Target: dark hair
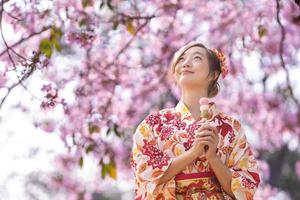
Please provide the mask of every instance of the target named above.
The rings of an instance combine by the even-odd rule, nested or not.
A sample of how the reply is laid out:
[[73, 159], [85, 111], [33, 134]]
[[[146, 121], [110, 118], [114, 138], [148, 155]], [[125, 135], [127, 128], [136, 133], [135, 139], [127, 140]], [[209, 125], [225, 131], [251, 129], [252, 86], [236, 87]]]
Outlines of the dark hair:
[[218, 79], [221, 73], [221, 64], [218, 58], [214, 52], [201, 43], [195, 42], [191, 42], [186, 45], [182, 47], [174, 54], [171, 64], [171, 68], [173, 75], [175, 72], [175, 66], [176, 66], [178, 62], [178, 58], [187, 50], [192, 47], [197, 46], [204, 48], [206, 50], [206, 54], [208, 59], [209, 68], [209, 72], [208, 76], [216, 72], [217, 70], [218, 74], [217, 78], [210, 82], [210, 83], [207, 90], [208, 90], [208, 97], [214, 97], [218, 94], [219, 90], [220, 87], [218, 83]]

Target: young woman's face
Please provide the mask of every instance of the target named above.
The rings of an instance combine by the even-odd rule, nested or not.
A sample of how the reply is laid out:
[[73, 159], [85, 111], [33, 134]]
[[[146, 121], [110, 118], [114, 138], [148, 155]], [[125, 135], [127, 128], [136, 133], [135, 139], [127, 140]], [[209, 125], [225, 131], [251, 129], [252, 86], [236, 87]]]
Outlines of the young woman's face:
[[209, 83], [212, 79], [211, 75], [208, 78], [209, 70], [209, 66], [205, 48], [203, 48], [198, 46], [194, 46], [186, 50], [178, 59], [178, 61], [175, 67], [175, 79], [179, 87], [185, 86], [198, 88], [201, 87], [205, 87], [207, 88]]

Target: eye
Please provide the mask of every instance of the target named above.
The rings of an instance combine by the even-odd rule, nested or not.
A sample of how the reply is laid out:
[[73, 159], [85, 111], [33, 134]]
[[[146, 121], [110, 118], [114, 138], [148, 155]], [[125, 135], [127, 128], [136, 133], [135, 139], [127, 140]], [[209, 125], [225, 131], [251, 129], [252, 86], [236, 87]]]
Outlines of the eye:
[[197, 58], [201, 60], [203, 59], [199, 56], [194, 57]]
[[184, 57], [181, 57], [177, 60], [180, 61], [184, 60]]

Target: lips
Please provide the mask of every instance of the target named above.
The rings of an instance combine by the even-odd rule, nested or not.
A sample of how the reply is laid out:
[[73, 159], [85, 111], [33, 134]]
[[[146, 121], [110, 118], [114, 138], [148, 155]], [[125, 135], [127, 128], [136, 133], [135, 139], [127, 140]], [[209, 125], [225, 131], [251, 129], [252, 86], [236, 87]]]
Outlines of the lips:
[[181, 74], [190, 74], [194, 72], [188, 71], [182, 71]]

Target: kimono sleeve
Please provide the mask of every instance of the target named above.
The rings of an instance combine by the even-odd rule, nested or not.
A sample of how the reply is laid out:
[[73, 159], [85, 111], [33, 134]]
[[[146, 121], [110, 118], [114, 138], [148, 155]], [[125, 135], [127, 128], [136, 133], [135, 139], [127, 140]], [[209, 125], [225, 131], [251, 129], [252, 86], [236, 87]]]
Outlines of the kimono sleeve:
[[163, 152], [159, 147], [157, 138], [154, 137], [153, 130], [153, 126], [148, 125], [144, 119], [138, 126], [133, 136], [133, 145], [131, 155], [131, 166], [134, 172], [135, 179], [136, 185], [136, 196], [140, 197], [143, 199], [148, 199], [151, 195], [156, 194], [161, 187], [157, 187], [159, 179], [163, 176], [167, 169], [170, 165], [173, 159]]
[[240, 122], [236, 121], [234, 122], [238, 124], [237, 129], [235, 128], [236, 133], [235, 135], [235, 139], [233, 143], [233, 149], [229, 157], [228, 162], [228, 166], [231, 172], [232, 172], [231, 189], [234, 194], [235, 198], [239, 200], [248, 200], [253, 199], [254, 193], [255, 193], [260, 182], [260, 176], [258, 170], [258, 165], [256, 160], [250, 147], [246, 137], [244, 128], [240, 124]]

